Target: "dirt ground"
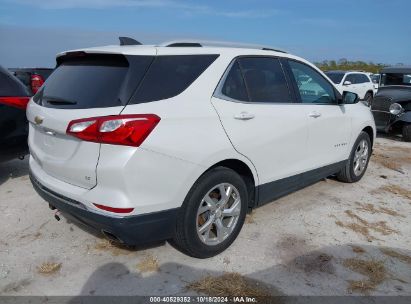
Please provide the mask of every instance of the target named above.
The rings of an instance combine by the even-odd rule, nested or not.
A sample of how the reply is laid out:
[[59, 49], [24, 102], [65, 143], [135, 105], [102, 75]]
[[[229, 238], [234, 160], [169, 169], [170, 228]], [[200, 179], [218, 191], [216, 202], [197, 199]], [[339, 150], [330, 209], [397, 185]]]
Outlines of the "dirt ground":
[[32, 188], [28, 176], [27, 160], [0, 164], [0, 211], [1, 215], [0, 254], [0, 295], [67, 295], [193, 295], [198, 294], [287, 295], [411, 295], [411, 145], [394, 138], [378, 137], [367, 173], [361, 181], [355, 184], [344, 184], [330, 178], [257, 209], [249, 216], [238, 238], [228, 250], [213, 258], [200, 260], [185, 256], [167, 243], [154, 244], [143, 248], [128, 249], [115, 246], [64, 218], [59, 222], [54, 219], [53, 213]]

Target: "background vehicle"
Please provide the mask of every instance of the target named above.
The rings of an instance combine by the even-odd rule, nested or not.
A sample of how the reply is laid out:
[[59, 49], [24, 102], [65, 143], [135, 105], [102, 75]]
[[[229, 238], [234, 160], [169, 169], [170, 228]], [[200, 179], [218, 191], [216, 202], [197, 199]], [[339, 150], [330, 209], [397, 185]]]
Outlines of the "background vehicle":
[[53, 69], [47, 68], [10, 68], [9, 71], [11, 71], [13, 75], [17, 77], [28, 89], [32, 96], [34, 95], [53, 71]]
[[[319, 69], [301, 58], [267, 47], [232, 47], [196, 42], [178, 41], [157, 46], [137, 45], [100, 47], [66, 52], [58, 55], [56, 69], [29, 104], [27, 114], [30, 124], [29, 144], [31, 153], [30, 162], [31, 179], [36, 190], [51, 206], [69, 214], [97, 229], [110, 238], [129, 244], [158, 240], [171, 239], [177, 247], [189, 255], [202, 258], [213, 256], [226, 249], [239, 234], [248, 210], [334, 174], [344, 182], [357, 182], [365, 173], [375, 135], [375, 128], [371, 112], [362, 104], [358, 104], [358, 95], [348, 92], [341, 94]], [[300, 81], [309, 82], [313, 90], [299, 87]]]
[[6, 161], [14, 158], [21, 157], [28, 153], [27, 139], [28, 133], [28, 125], [26, 117], [26, 106], [30, 99], [30, 95], [26, 87], [15, 77], [7, 70], [0, 66], [0, 161]]
[[402, 134], [405, 141], [411, 141], [411, 67], [387, 67], [382, 70], [378, 93], [375, 97], [371, 108], [376, 124], [378, 130], [388, 133]]
[[344, 91], [348, 91], [356, 93], [360, 99], [365, 101], [368, 106], [372, 103], [373, 97], [376, 92], [374, 85], [367, 73], [362, 72], [350, 71], [327, 71], [325, 74], [334, 82], [337, 88], [341, 93]]
[[378, 89], [381, 75], [379, 74], [371, 74], [370, 77], [374, 85], [374, 87], [377, 91]]

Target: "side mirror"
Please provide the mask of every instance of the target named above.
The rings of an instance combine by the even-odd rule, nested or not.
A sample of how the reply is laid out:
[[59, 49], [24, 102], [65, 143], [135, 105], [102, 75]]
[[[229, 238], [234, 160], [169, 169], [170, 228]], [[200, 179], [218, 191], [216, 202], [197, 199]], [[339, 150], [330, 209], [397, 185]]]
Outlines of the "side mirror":
[[346, 86], [348, 86], [352, 84], [350, 81], [344, 81], [343, 85]]
[[358, 102], [359, 100], [359, 98], [357, 94], [352, 92], [346, 91], [344, 91], [343, 94], [342, 100], [342, 104], [354, 104]]

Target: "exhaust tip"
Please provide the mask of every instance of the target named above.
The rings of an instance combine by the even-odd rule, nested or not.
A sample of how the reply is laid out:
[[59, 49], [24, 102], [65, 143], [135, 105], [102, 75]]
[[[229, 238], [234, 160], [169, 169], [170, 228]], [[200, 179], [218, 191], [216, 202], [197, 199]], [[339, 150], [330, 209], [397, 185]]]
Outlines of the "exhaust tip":
[[107, 231], [103, 230], [101, 231], [104, 236], [110, 240], [113, 241], [120, 243], [123, 243], [118, 237], [111, 233]]

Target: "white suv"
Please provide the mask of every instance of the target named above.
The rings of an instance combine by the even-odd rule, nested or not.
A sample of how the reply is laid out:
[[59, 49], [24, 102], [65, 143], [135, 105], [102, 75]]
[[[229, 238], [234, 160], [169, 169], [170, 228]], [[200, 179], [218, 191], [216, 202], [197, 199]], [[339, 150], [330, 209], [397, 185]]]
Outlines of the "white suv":
[[[29, 121], [30, 171], [31, 180], [38, 193], [55, 208], [100, 231], [110, 238], [131, 245], [154, 240], [170, 240], [185, 253], [198, 258], [210, 257], [223, 251], [235, 240], [243, 224], [247, 211], [334, 174], [343, 182], [355, 182], [361, 179], [366, 170], [375, 136], [375, 126], [372, 114], [353, 93], [340, 94], [329, 79], [312, 64], [293, 55], [267, 48], [245, 48], [181, 42], [161, 45], [111, 46], [65, 52], [58, 55], [56, 69], [28, 105], [27, 116]], [[301, 79], [309, 79], [315, 90], [301, 89]]]
[[371, 105], [374, 96], [377, 90], [374, 85], [368, 73], [352, 71], [327, 71], [325, 74], [332, 80], [337, 88], [341, 93], [344, 91], [349, 91], [357, 94], [361, 100], [365, 101], [366, 105]]

